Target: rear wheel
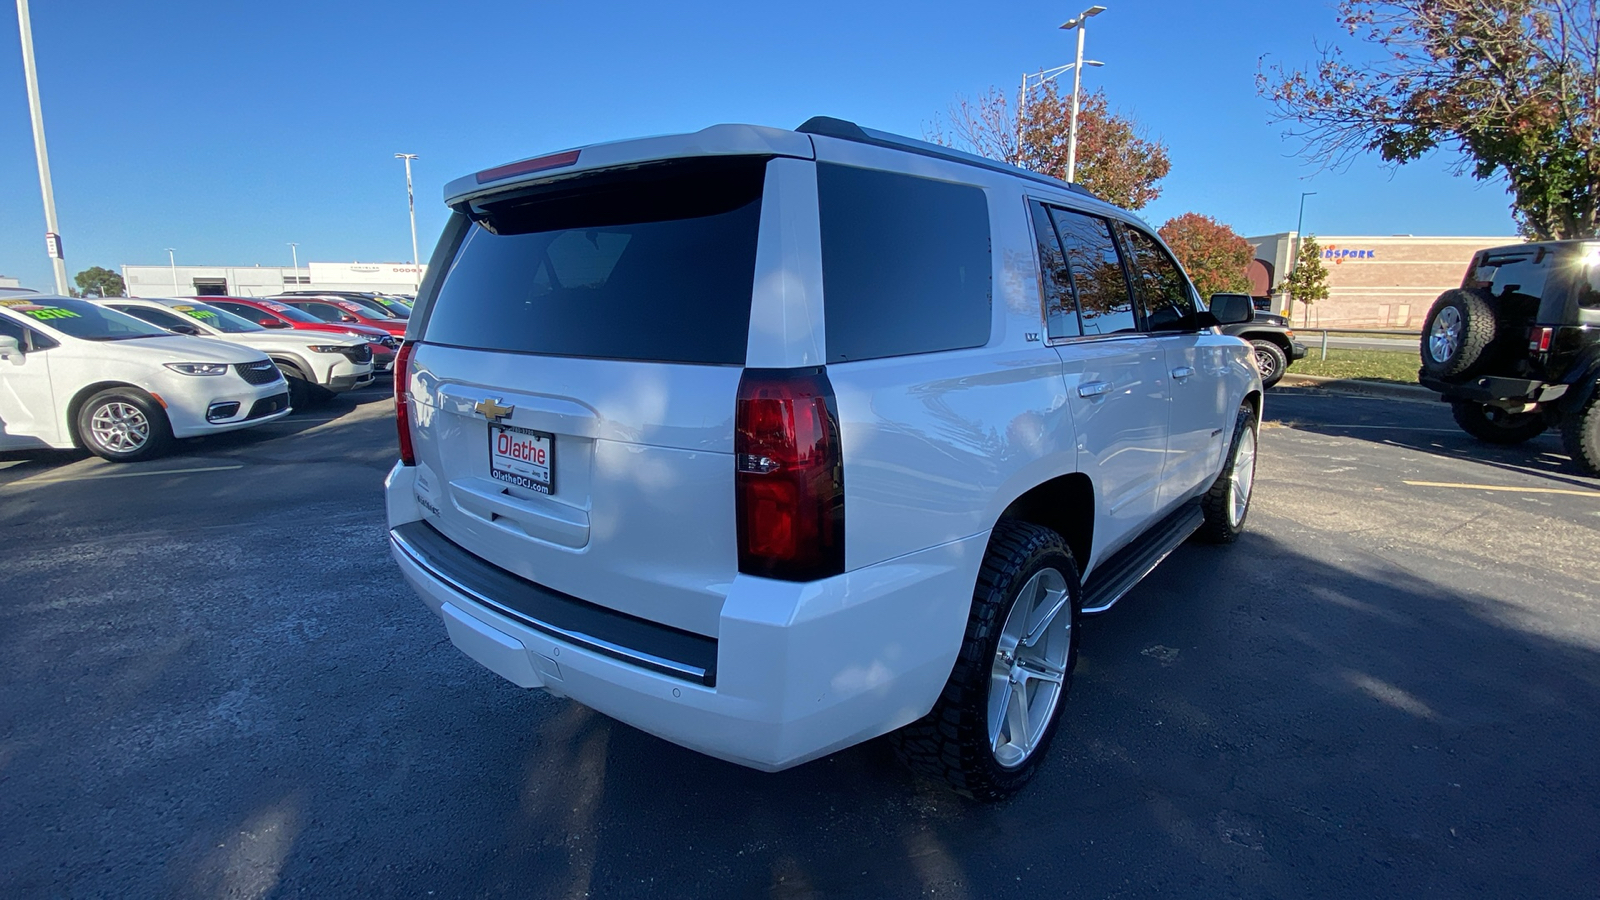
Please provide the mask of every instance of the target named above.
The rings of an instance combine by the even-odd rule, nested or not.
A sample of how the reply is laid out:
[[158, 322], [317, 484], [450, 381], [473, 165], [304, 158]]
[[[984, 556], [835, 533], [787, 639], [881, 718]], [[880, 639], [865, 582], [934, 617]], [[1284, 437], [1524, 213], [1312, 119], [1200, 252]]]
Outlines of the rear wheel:
[[1600, 389], [1597, 390], [1584, 405], [1563, 418], [1561, 429], [1565, 448], [1577, 466], [1588, 474], [1600, 476]]
[[1256, 339], [1251, 341], [1263, 388], [1270, 388], [1280, 381], [1288, 366], [1287, 354], [1276, 344], [1266, 339]]
[[1501, 445], [1516, 445], [1532, 439], [1543, 433], [1547, 426], [1541, 413], [1513, 413], [1481, 403], [1453, 399], [1450, 404], [1455, 422], [1468, 434], [1484, 442]]
[[152, 458], [165, 450], [172, 440], [170, 424], [164, 412], [149, 394], [134, 388], [112, 388], [93, 395], [80, 408], [75, 422], [79, 443], [93, 454], [114, 462], [131, 462]]
[[1053, 737], [1077, 660], [1081, 589], [1077, 563], [1059, 533], [1025, 522], [1005, 521], [996, 526], [981, 570], [963, 643], [948, 683], [930, 714], [892, 735], [899, 757], [914, 770], [944, 780], [959, 792], [983, 801], [997, 800], [1016, 792], [1032, 778]]
[[1497, 333], [1497, 324], [1493, 308], [1481, 294], [1462, 289], [1444, 291], [1434, 303], [1425, 321], [1421, 341], [1421, 356], [1423, 368], [1434, 377], [1449, 378], [1469, 375], [1486, 360]]

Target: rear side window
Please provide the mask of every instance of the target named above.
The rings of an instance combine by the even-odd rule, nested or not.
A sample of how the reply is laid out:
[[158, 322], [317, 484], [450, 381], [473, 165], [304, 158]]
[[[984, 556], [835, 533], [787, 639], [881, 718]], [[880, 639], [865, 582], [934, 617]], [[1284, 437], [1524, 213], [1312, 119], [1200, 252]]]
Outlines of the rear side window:
[[1052, 208], [1050, 212], [1066, 258], [1078, 304], [1082, 334], [1088, 336], [1133, 333], [1137, 330], [1133, 302], [1108, 222], [1098, 217]]
[[1119, 231], [1125, 242], [1138, 301], [1149, 331], [1190, 330], [1195, 324], [1195, 304], [1186, 280], [1180, 268], [1151, 236], [1135, 228], [1119, 224]]
[[121, 312], [162, 328], [169, 330], [187, 325], [183, 318], [176, 314], [144, 307], [123, 306], [114, 308]]
[[831, 363], [983, 346], [990, 337], [992, 287], [990, 233], [986, 196], [979, 188], [886, 172], [829, 164], [817, 165], [824, 289], [827, 357]]
[[765, 158], [746, 157], [683, 161], [551, 183], [526, 194], [472, 208], [473, 223], [444, 276], [428, 318], [425, 341], [481, 349], [580, 357], [708, 364], [744, 364], [746, 354]]
[[305, 303], [300, 305], [300, 308], [325, 322], [340, 322], [354, 319], [353, 315], [332, 304], [324, 303]]

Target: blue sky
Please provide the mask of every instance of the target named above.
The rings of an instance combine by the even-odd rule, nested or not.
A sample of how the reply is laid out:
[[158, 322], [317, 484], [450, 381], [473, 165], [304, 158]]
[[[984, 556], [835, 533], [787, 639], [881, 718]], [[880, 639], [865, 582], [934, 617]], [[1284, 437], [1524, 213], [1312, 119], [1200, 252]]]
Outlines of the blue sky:
[[[817, 0], [806, 3], [452, 2], [113, 3], [103, 0], [34, 0], [32, 14], [53, 173], [69, 274], [92, 265], [159, 264], [173, 246], [180, 263], [286, 265], [297, 240], [302, 261], [400, 261], [410, 256], [402, 167], [394, 152], [415, 152], [419, 239], [426, 257], [444, 220], [440, 189], [451, 178], [505, 161], [585, 143], [740, 121], [790, 127], [817, 113], [918, 136], [959, 92], [974, 96], [994, 84], [1014, 92], [1021, 73], [1070, 61], [1073, 38], [1056, 27], [1079, 8], [1025, 0], [1002, 4]], [[1297, 159], [1253, 87], [1258, 58], [1308, 61], [1316, 41], [1337, 38], [1331, 4], [1312, 2], [1101, 0], [1110, 10], [1091, 22], [1087, 55], [1107, 62], [1085, 77], [1170, 147], [1173, 169], [1161, 198], [1142, 212], [1154, 225], [1191, 209], [1216, 217], [1247, 235], [1293, 229], [1300, 192], [1310, 190], [1305, 230], [1324, 234], [1512, 234], [1504, 187], [1454, 176], [1447, 156], [1393, 170], [1370, 158], [1334, 173]], [[7, 8], [0, 20], [0, 271], [42, 289], [52, 285], [15, 20]]]

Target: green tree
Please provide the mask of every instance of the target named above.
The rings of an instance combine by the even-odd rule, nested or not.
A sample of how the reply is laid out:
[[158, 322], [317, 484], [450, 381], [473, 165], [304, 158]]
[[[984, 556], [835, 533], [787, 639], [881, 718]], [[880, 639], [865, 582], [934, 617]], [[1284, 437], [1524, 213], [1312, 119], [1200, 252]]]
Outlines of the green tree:
[[1297, 260], [1290, 273], [1283, 283], [1284, 288], [1291, 298], [1303, 304], [1303, 320], [1308, 326], [1310, 305], [1328, 298], [1329, 292], [1327, 270], [1322, 260], [1322, 250], [1314, 235], [1306, 235], [1302, 241]]
[[[1070, 136], [1071, 99], [1050, 82], [1034, 91], [1022, 109], [1020, 124], [1004, 93], [993, 88], [975, 100], [959, 96], [948, 111], [948, 124], [936, 122], [926, 135], [930, 140], [1065, 180]], [[1171, 171], [1166, 145], [1144, 137], [1136, 120], [1111, 111], [1103, 90], [1081, 95], [1075, 181], [1103, 199], [1127, 209], [1140, 209], [1161, 195], [1160, 181]]]
[[1246, 272], [1255, 255], [1254, 247], [1229, 227], [1210, 217], [1191, 212], [1174, 218], [1161, 226], [1158, 233], [1172, 250], [1202, 296], [1208, 297], [1217, 292], [1250, 292], [1250, 283]]
[[1344, 31], [1373, 50], [1350, 62], [1337, 45], [1326, 48], [1317, 63], [1306, 69], [1265, 68], [1258, 73], [1258, 89], [1276, 105], [1275, 121], [1294, 123], [1287, 134], [1304, 140], [1303, 155], [1335, 168], [1368, 151], [1398, 166], [1441, 148], [1458, 153], [1458, 169], [1482, 180], [1504, 177], [1513, 196], [1512, 209], [1525, 234], [1545, 240], [1594, 236], [1600, 228], [1600, 157], [1596, 142], [1600, 110], [1600, 23], [1595, 0], [1340, 0], [1337, 16]]
[[94, 266], [75, 274], [74, 279], [77, 286], [79, 295], [105, 297], [125, 295], [125, 285], [122, 277], [117, 273], [101, 267]]

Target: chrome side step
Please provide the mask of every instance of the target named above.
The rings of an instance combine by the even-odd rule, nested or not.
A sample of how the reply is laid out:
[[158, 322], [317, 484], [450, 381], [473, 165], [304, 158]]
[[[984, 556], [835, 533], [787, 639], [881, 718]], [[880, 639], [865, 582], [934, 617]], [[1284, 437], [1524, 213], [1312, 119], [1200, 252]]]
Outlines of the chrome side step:
[[1203, 524], [1205, 515], [1196, 499], [1182, 506], [1096, 568], [1084, 586], [1084, 614], [1098, 614], [1108, 610]]

